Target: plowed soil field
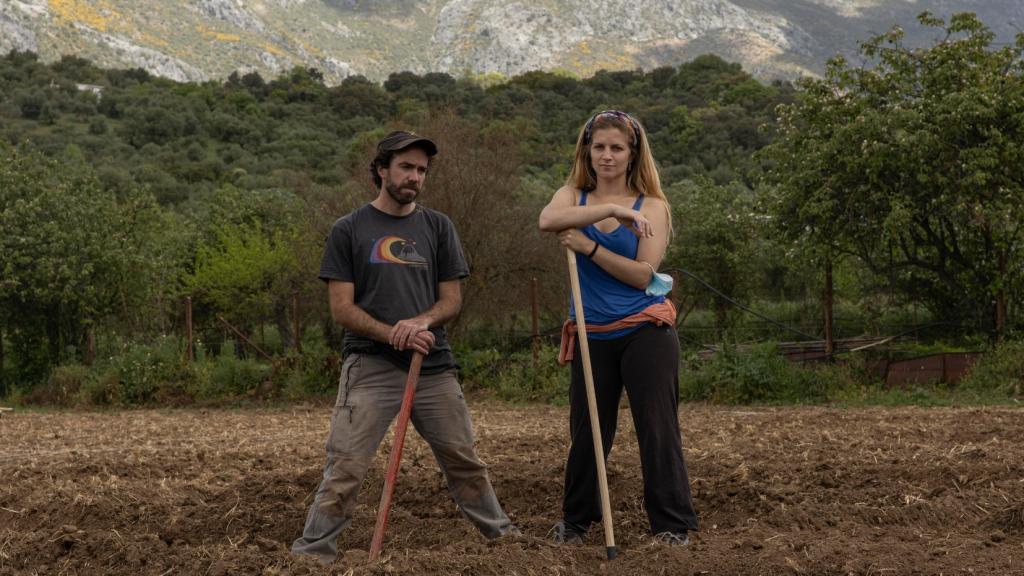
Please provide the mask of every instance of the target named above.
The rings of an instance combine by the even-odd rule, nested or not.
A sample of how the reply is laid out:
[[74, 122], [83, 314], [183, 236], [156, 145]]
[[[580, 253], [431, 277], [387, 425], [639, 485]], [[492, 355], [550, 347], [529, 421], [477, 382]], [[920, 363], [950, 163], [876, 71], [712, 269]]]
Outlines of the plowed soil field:
[[543, 406], [520, 407], [471, 401], [481, 457], [488, 463], [499, 498], [524, 535], [487, 542], [454, 507], [427, 446], [410, 432], [382, 558], [373, 564], [366, 561], [390, 438], [386, 440], [361, 494], [355, 520], [339, 539], [344, 556], [329, 566], [291, 556], [287, 546], [298, 536], [321, 471], [330, 407], [313, 405], [270, 409], [87, 412], [11, 412], [0, 417], [0, 574], [145, 574], [149, 575], [300, 574], [500, 574], [504, 575], [777, 574], [893, 575], [912, 574], [1024, 574], [1024, 410], [1013, 408], [924, 409], [732, 408], [685, 405], [680, 411], [687, 461], [702, 528], [685, 548], [654, 543], [647, 533], [637, 447], [626, 408], [620, 414], [620, 434], [608, 464], [619, 559], [605, 562], [600, 529], [596, 527], [583, 547], [559, 547], [546, 541], [546, 532], [559, 518], [563, 464], [567, 448], [567, 408]]

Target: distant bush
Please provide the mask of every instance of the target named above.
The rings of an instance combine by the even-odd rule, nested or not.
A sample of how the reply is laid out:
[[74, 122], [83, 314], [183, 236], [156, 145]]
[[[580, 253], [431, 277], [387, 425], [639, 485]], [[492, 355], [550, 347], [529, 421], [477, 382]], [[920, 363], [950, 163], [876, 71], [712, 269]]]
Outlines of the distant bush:
[[502, 353], [493, 347], [482, 347], [476, 348], [460, 347], [455, 350], [455, 356], [460, 368], [460, 376], [462, 385], [465, 390], [478, 390], [490, 388], [499, 369], [499, 364], [502, 360]]
[[568, 401], [568, 394], [570, 374], [568, 366], [560, 366], [557, 362], [558, 347], [546, 345], [540, 348], [538, 359], [535, 366], [531, 350], [503, 354], [493, 348], [459, 350], [456, 355], [461, 367], [462, 382], [465, 390], [488, 390], [503, 400], [515, 402], [538, 402], [564, 404]]
[[708, 401], [726, 404], [774, 403], [813, 403], [827, 401], [834, 391], [857, 383], [855, 372], [847, 367], [830, 365], [802, 366], [789, 362], [784, 358], [774, 343], [758, 345], [742, 352], [729, 345], [709, 360], [703, 361], [692, 355], [684, 362], [680, 377], [680, 398], [687, 401]]
[[91, 381], [95, 380], [95, 376], [88, 367], [76, 364], [60, 366], [51, 371], [50, 375], [46, 382], [41, 385], [31, 389], [18, 399], [21, 403], [35, 405], [70, 406], [74, 404], [81, 390], [90, 386]]
[[[164, 336], [158, 338], [152, 343], [126, 343], [114, 354], [97, 362], [97, 367], [105, 372], [104, 376], [108, 381], [107, 387], [112, 389], [105, 395], [116, 403], [135, 404], [146, 404], [154, 399], [159, 389], [173, 383], [189, 380], [189, 375], [182, 361], [182, 352], [177, 338]], [[112, 384], [115, 379], [118, 385]], [[114, 388], [119, 389], [115, 394]]]
[[195, 400], [206, 400], [220, 398], [234, 397], [255, 391], [260, 384], [265, 381], [270, 371], [270, 367], [252, 359], [241, 359], [228, 355], [219, 355], [204, 362], [195, 362], [189, 366], [190, 377], [185, 386], [186, 395]]
[[959, 385], [962, 389], [981, 391], [992, 391], [1012, 396], [1021, 396], [1024, 391], [1024, 341], [1010, 341], [998, 346], [991, 352], [983, 356], [972, 368]]
[[14, 389], [5, 400], [10, 403], [67, 407], [88, 406], [187, 405], [198, 401], [205, 403], [252, 398], [269, 399], [282, 397], [293, 400], [332, 393], [337, 384], [338, 361], [336, 354], [320, 341], [313, 341], [300, 356], [293, 353], [269, 363], [252, 358], [238, 358], [234, 352], [234, 341], [226, 340], [215, 355], [201, 346], [197, 347], [195, 361], [185, 363], [179, 340], [163, 336], [152, 343], [114, 343], [93, 366], [73, 364], [56, 367], [44, 383]]
[[316, 340], [304, 346], [302, 354], [288, 356], [289, 363], [274, 373], [275, 388], [285, 399], [295, 400], [312, 396], [332, 395], [336, 392], [340, 373], [340, 356], [320, 340]]
[[120, 378], [116, 370], [111, 369], [101, 373], [92, 370], [89, 378], [83, 382], [77, 397], [77, 403], [86, 406], [102, 406], [121, 405], [123, 398], [123, 391]]
[[[292, 352], [269, 363], [253, 358], [237, 358], [232, 340], [225, 341], [217, 354], [200, 347], [194, 361], [185, 364], [176, 338], [161, 338], [149, 344], [117, 344], [118, 352], [98, 360], [94, 366], [73, 364], [56, 367], [47, 380], [38, 385], [16, 389], [5, 399], [7, 403], [72, 407], [211, 404], [244, 400], [295, 400], [332, 395], [336, 390], [340, 366], [339, 356], [322, 340], [313, 339], [300, 355]], [[957, 387], [943, 384], [888, 388], [871, 370], [874, 358], [863, 354], [840, 355], [835, 363], [796, 364], [785, 359], [775, 344], [762, 344], [741, 350], [729, 345], [706, 361], [694, 355], [684, 356], [680, 371], [680, 400], [734, 405], [751, 404], [835, 403], [845, 405], [935, 405], [1004, 403], [1024, 391], [1024, 342], [1008, 342], [983, 358]], [[543, 345], [536, 363], [530, 349], [506, 353], [495, 347], [461, 348], [456, 351], [464, 390], [486, 394], [508, 402], [567, 404], [571, 369], [557, 364], [557, 346]]]

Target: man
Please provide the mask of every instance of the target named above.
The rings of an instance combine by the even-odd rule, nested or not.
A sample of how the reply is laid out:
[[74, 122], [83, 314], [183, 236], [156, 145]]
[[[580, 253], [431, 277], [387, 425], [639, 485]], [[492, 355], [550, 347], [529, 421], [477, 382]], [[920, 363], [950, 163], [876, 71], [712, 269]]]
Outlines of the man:
[[425, 353], [411, 417], [412, 423], [431, 448], [447, 480], [450, 493], [465, 516], [489, 539], [517, 531], [498, 503], [484, 465], [475, 454], [471, 423], [443, 326], [458, 313], [461, 305], [460, 281], [469, 272], [452, 222], [443, 214], [416, 204], [437, 146], [429, 139], [399, 130], [380, 140], [370, 168], [378, 193], [376, 199], [336, 221], [329, 235], [319, 276], [328, 283], [329, 301], [333, 319], [346, 329], [339, 389], [327, 441], [327, 464], [300, 538], [292, 544], [293, 553], [314, 555], [327, 564], [337, 557], [337, 538], [352, 517], [359, 488], [391, 421], [398, 413], [413, 352]]

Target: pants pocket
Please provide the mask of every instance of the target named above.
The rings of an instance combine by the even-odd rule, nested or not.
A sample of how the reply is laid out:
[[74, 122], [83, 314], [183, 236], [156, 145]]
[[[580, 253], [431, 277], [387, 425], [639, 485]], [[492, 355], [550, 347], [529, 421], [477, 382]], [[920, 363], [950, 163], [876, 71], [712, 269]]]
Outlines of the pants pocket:
[[336, 408], [348, 405], [348, 398], [352, 385], [358, 378], [358, 372], [363, 359], [360, 354], [351, 354], [343, 364], [339, 379], [338, 392], [335, 404]]

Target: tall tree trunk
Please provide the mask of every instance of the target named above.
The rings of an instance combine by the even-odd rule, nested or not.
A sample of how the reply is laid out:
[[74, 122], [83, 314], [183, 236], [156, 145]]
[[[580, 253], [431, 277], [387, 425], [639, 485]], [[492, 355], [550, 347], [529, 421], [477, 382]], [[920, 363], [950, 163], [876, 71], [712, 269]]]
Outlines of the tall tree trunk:
[[185, 363], [188, 364], [194, 360], [193, 329], [192, 304], [191, 296], [185, 296], [185, 336], [186, 340], [185, 353]]
[[723, 339], [728, 327], [727, 325], [728, 313], [727, 305], [723, 303], [720, 299], [716, 299], [713, 310], [714, 310], [716, 333], [716, 339], [719, 340]]
[[83, 364], [87, 366], [92, 366], [95, 356], [95, 332], [94, 328], [91, 324], [86, 328], [85, 339], [85, 343], [83, 355]]
[[342, 350], [344, 335], [344, 330], [334, 322], [330, 315], [330, 313], [321, 318], [321, 330], [325, 341], [328, 345], [330, 349], [339, 352]]
[[1007, 303], [1006, 282], [1007, 264], [1006, 249], [999, 251], [998, 258], [999, 288], [997, 291], [994, 306], [995, 334], [996, 342], [1001, 344], [1004, 338], [1006, 329]]
[[292, 348], [294, 344], [293, 333], [288, 311], [289, 306], [287, 301], [281, 301], [274, 305], [274, 314], [275, 324], [280, 336], [281, 345], [284, 350], [288, 350]]
[[5, 397], [7, 394], [7, 386], [5, 366], [4, 343], [4, 326], [0, 325], [0, 397]]
[[50, 367], [59, 364], [63, 347], [62, 334], [59, 318], [60, 318], [60, 311], [58, 306], [55, 310], [52, 310], [46, 321], [46, 329], [48, 348], [48, 363]]
[[[231, 334], [234, 344], [235, 357], [243, 360], [247, 358], [247, 350], [245, 340], [238, 334]], [[252, 334], [252, 330], [247, 326], [244, 325], [237, 328], [240, 333], [245, 333]]]

